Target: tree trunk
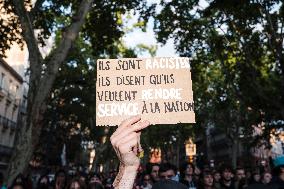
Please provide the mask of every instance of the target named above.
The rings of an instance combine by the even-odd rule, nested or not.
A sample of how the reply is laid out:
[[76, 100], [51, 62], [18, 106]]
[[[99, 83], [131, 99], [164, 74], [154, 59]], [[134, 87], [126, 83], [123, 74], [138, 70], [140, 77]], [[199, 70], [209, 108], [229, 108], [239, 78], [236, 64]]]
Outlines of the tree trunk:
[[36, 114], [34, 117], [30, 116], [32, 118], [24, 122], [20, 123], [16, 134], [14, 151], [10, 160], [10, 162], [8, 166], [7, 175], [7, 179], [9, 186], [15, 178], [19, 173], [21, 173], [26, 174], [28, 170], [30, 160], [32, 159], [33, 154], [35, 147], [37, 143], [35, 142], [38, 140], [41, 128], [41, 126], [39, 126], [41, 118], [40, 119], [40, 114]]
[[[64, 61], [83, 24], [86, 16], [92, 6], [93, 0], [83, 0], [80, 5], [73, 19], [73, 23], [66, 29], [58, 46], [48, 56], [44, 61], [42, 59], [34, 32], [32, 22], [22, 0], [12, 0], [21, 24], [22, 34], [29, 51], [30, 71], [30, 80], [28, 98], [27, 117], [26, 121], [18, 130], [15, 141], [15, 148], [14, 150], [8, 166], [7, 175], [8, 184], [10, 185], [15, 177], [20, 173], [25, 173], [27, 170], [35, 148], [38, 142], [42, 127], [43, 116], [46, 110], [46, 100], [48, 97], [60, 66]], [[42, 64], [47, 65], [44, 74], [42, 71]]]

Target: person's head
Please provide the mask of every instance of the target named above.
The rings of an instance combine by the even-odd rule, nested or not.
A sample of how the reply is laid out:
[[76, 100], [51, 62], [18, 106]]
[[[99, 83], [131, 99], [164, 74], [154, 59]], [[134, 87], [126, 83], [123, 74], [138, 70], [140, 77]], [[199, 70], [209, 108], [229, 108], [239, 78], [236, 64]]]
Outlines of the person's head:
[[25, 189], [24, 185], [21, 183], [14, 183], [11, 187], [11, 189]]
[[248, 180], [250, 180], [252, 175], [251, 170], [246, 170], [246, 174], [245, 172], [246, 178]]
[[149, 175], [150, 173], [151, 178], [153, 182], [157, 182], [159, 179], [159, 164], [150, 163], [146, 165], [146, 171]]
[[260, 182], [261, 177], [260, 173], [258, 169], [257, 169], [253, 171], [252, 176], [252, 182]]
[[144, 186], [151, 185], [152, 185], [151, 178], [152, 177], [148, 174], [146, 173], [142, 175], [142, 182]]
[[232, 172], [232, 168], [228, 165], [224, 165], [221, 167], [221, 171], [220, 169], [222, 179], [227, 182], [230, 181], [231, 181], [233, 175]]
[[261, 177], [261, 182], [264, 184], [269, 184], [271, 182], [272, 176], [270, 172], [264, 172]]
[[194, 165], [191, 163], [185, 162], [187, 163], [182, 164], [182, 167], [181, 165], [180, 170], [181, 178], [184, 178], [186, 176], [193, 176], [194, 172]]
[[46, 175], [44, 175], [40, 177], [37, 184], [37, 188], [40, 189], [44, 189], [49, 187], [50, 182], [49, 181], [49, 177]]
[[103, 185], [99, 183], [91, 183], [88, 185], [88, 189], [103, 189]]
[[67, 184], [67, 179], [66, 172], [63, 170], [58, 170], [55, 175], [55, 183], [56, 185], [60, 185], [61, 187], [65, 187]]
[[177, 170], [175, 166], [169, 163], [164, 163], [160, 165], [159, 174], [160, 179], [166, 180], [171, 179], [176, 176], [176, 172]]
[[23, 174], [20, 173], [20, 175], [19, 173], [13, 181], [12, 184], [11, 189], [13, 189], [14, 186], [16, 188], [14, 189], [18, 189], [25, 188], [26, 184], [26, 180]]
[[186, 189], [188, 188], [184, 185], [176, 181], [170, 180], [160, 180], [160, 181], [154, 184], [152, 188], [153, 189]]
[[85, 185], [84, 184], [80, 178], [73, 178], [70, 183], [68, 189], [85, 189]]
[[199, 181], [201, 173], [201, 169], [200, 171], [199, 167], [195, 166], [194, 173], [194, 179], [197, 181]]
[[201, 182], [204, 187], [212, 187], [213, 185], [213, 183], [214, 181], [212, 172], [209, 170], [204, 170], [201, 176]]
[[245, 178], [246, 177], [245, 173], [245, 169], [242, 167], [237, 167], [236, 170], [235, 178], [237, 181], [241, 181], [240, 180]]
[[87, 174], [84, 172], [80, 172], [79, 175], [79, 179], [81, 183], [85, 183], [86, 185], [87, 181]]
[[221, 175], [219, 171], [215, 170], [213, 172], [213, 176], [214, 182], [218, 182], [217, 183], [220, 181], [221, 177]]
[[100, 183], [101, 185], [102, 181], [101, 176], [98, 174], [94, 174], [96, 173], [92, 174], [91, 174], [89, 178], [89, 183]]
[[13, 182], [16, 183], [24, 183], [25, 182], [25, 178], [23, 174], [18, 174], [14, 180]]

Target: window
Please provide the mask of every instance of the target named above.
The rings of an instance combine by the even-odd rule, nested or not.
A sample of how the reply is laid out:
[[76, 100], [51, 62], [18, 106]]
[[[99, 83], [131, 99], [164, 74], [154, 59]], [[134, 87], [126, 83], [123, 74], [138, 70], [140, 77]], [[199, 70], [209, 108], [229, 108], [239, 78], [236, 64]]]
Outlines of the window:
[[5, 75], [4, 73], [1, 73], [0, 84], [0, 89], [4, 88], [2, 87], [3, 85], [3, 83]]
[[19, 87], [20, 86], [16, 85], [16, 88], [15, 95], [17, 99], [19, 96], [18, 91], [19, 93]]
[[8, 96], [12, 97], [10, 96], [13, 92], [13, 82], [10, 78], [9, 83], [9, 84], [7, 88], [8, 90]]

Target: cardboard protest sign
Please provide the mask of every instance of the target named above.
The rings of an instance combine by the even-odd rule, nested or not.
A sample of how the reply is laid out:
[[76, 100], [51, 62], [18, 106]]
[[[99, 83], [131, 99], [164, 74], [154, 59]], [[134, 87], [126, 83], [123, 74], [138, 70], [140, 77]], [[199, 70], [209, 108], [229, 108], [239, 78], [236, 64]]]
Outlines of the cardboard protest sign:
[[152, 124], [165, 124], [188, 123], [195, 123], [194, 107], [189, 58], [184, 58], [178, 57], [176, 58], [146, 58], [142, 59], [138, 58], [110, 59], [101, 59], [97, 60], [97, 72], [96, 95], [96, 125], [101, 126], [112, 126], [119, 125], [125, 119], [135, 115], [141, 115], [142, 120], [148, 120]]

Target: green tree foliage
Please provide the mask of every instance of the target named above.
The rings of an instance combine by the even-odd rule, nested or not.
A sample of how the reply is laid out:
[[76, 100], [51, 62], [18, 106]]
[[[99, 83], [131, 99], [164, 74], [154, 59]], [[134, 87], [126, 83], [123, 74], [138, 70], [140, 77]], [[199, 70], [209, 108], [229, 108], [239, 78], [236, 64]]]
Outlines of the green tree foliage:
[[195, 104], [196, 110], [197, 124], [204, 127], [210, 123], [217, 126], [223, 126], [222, 128], [226, 130], [231, 138], [237, 137], [239, 133], [239, 127], [244, 127], [247, 133], [251, 133], [251, 125], [260, 123], [262, 120], [268, 124], [279, 120], [283, 120], [284, 116], [284, 98], [283, 94], [284, 89], [283, 28], [284, 27], [283, 12], [284, 8], [283, 1], [276, 0], [270, 1], [222, 1], [218, 0], [208, 1], [204, 4], [197, 0], [184, 1], [182, 0], [175, 0], [171, 1], [161, 1], [162, 10], [155, 15], [155, 27], [158, 37], [158, 41], [165, 43], [167, 39], [173, 38], [175, 43], [177, 52], [182, 56], [192, 57], [192, 74]]
[[[15, 42], [22, 44], [26, 44], [29, 52], [29, 61], [30, 65], [29, 70], [29, 83], [28, 106], [27, 122], [21, 127], [17, 135], [15, 149], [10, 162], [8, 173], [9, 183], [19, 173], [27, 169], [29, 160], [30, 160], [41, 133], [44, 121], [44, 114], [47, 108], [47, 100], [60, 67], [64, 73], [66, 68], [63, 66], [67, 63], [72, 65], [72, 61], [65, 61], [70, 49], [75, 46], [74, 41], [80, 33], [80, 38], [92, 48], [91, 53], [93, 57], [114, 57], [117, 53], [118, 49], [117, 45], [112, 45], [118, 42], [123, 34], [121, 18], [122, 14], [131, 9], [137, 12], [147, 8], [145, 1], [100, 1], [86, 0], [80, 1], [76, 0], [72, 1], [60, 0], [37, 0], [33, 6], [29, 0], [15, 0], [11, 1], [1, 0], [0, 3], [1, 15], [0, 19], [1, 27], [1, 35], [0, 48], [1, 56], [5, 56], [5, 50], [9, 49], [12, 43]], [[76, 100], [68, 94], [83, 92], [68, 86], [70, 81], [62, 80], [66, 84], [69, 91], [66, 95], [66, 101], [72, 102], [65, 112], [73, 113], [69, 108], [74, 108], [79, 111], [85, 111], [81, 104], [90, 102], [85, 98]], [[44, 57], [40, 54], [39, 46], [45, 45], [45, 39], [51, 36], [56, 36], [56, 42], [49, 54]], [[84, 85], [79, 72], [74, 72], [74, 77]], [[88, 66], [80, 64], [81, 68], [86, 70]], [[86, 57], [80, 56], [81, 62]], [[131, 53], [131, 51], [125, 50], [125, 53]], [[85, 49], [80, 49], [79, 52]], [[58, 95], [61, 95], [61, 90]]]
[[207, 7], [201, 7], [198, 1], [183, 1], [177, 0], [166, 3], [162, 3], [163, 7], [162, 11], [156, 16], [156, 30], [158, 34], [158, 40], [163, 43], [172, 36], [175, 40], [177, 51], [182, 55], [196, 57], [197, 63], [192, 63], [193, 77], [198, 76], [198, 67], [209, 67], [210, 63], [221, 61], [220, 69], [224, 72], [225, 81], [233, 87], [235, 95], [256, 111], [262, 111], [265, 115], [267, 121], [283, 119], [283, 55], [283, 5], [282, 1], [235, 1], [231, 2], [215, 1], [209, 1]]

